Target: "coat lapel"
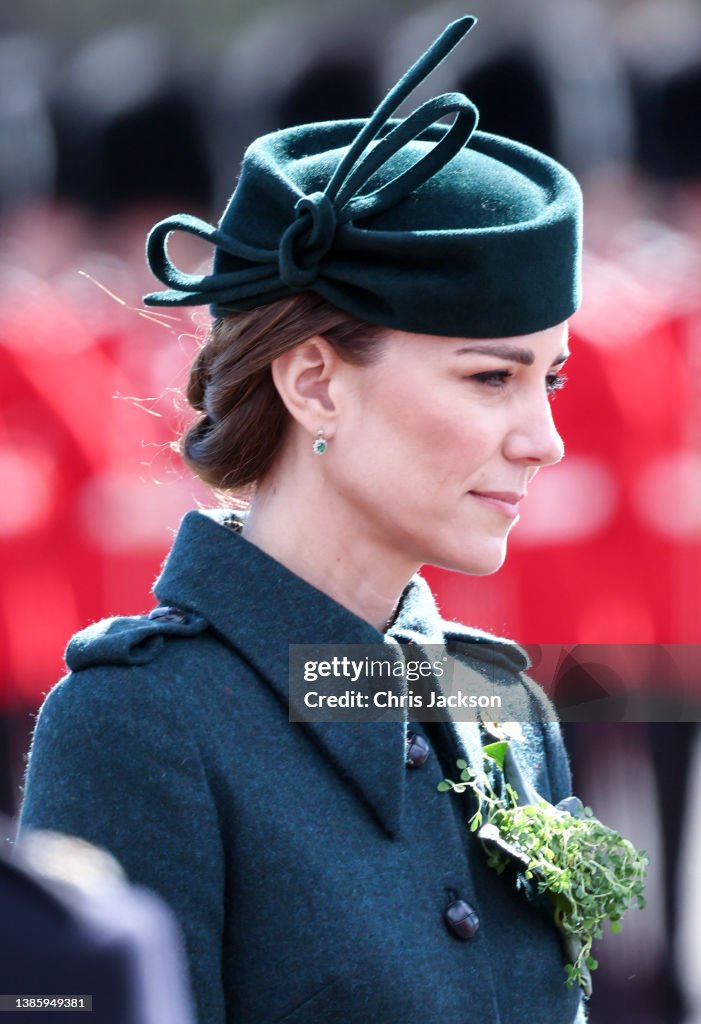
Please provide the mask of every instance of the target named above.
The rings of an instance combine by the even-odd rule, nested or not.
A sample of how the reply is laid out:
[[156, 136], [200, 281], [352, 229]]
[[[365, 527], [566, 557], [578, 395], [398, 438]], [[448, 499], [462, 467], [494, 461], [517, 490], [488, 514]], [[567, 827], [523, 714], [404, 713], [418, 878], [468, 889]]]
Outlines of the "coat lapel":
[[[231, 513], [190, 512], [185, 518], [154, 590], [160, 601], [197, 612], [207, 619], [214, 631], [258, 673], [288, 711], [289, 703], [289, 644], [373, 644], [394, 642], [244, 539], [224, 521]], [[367, 806], [390, 837], [400, 836], [406, 771], [406, 721], [393, 722], [351, 723], [307, 722], [290, 724], [290, 728], [303, 728], [312, 741]], [[409, 583], [396, 621], [399, 629], [404, 604], [415, 616], [418, 584]], [[436, 614], [430, 592], [426, 586], [430, 604]]]
[[[482, 741], [478, 723], [470, 721], [456, 721], [451, 719], [448, 723], [448, 728], [457, 757], [462, 757], [476, 770], [481, 770], [483, 762]], [[422, 650], [423, 644], [440, 645], [449, 653], [445, 645], [444, 625], [439, 618], [428, 637], [415, 628], [393, 628], [391, 631], [400, 642], [413, 644], [415, 650]], [[465, 665], [462, 670], [478, 677], [474, 669]], [[429, 661], [435, 660], [435, 656], [424, 652], [424, 657]], [[434, 684], [437, 689], [441, 689], [440, 681], [434, 678]], [[429, 598], [434, 602], [429, 591]]]

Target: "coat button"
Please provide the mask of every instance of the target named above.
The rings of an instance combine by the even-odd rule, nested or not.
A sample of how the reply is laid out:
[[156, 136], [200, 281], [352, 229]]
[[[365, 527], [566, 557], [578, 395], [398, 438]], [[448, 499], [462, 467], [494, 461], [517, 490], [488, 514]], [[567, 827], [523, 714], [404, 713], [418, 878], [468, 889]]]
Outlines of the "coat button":
[[414, 768], [419, 767], [425, 763], [430, 756], [431, 752], [428, 743], [424, 737], [413, 732], [408, 732], [406, 738], [407, 745], [406, 760], [406, 764], [408, 768]]
[[163, 622], [171, 622], [179, 624], [184, 624], [188, 622], [188, 614], [181, 609], [171, 606], [159, 606], [151, 610], [148, 615], [148, 619]]
[[457, 900], [450, 904], [445, 913], [445, 918], [448, 925], [457, 936], [462, 939], [470, 939], [476, 934], [479, 928], [479, 919], [477, 913], [469, 904], [462, 900]]

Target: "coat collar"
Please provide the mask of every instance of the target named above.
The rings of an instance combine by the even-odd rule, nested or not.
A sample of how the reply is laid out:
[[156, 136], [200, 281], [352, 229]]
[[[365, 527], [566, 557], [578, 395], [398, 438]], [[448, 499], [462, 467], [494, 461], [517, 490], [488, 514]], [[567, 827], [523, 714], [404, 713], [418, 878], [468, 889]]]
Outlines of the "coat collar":
[[[241, 526], [229, 510], [187, 513], [154, 590], [160, 601], [195, 611], [209, 622], [212, 628], [252, 666], [288, 708], [288, 644], [364, 644], [407, 642], [444, 643], [442, 621], [427, 583], [419, 576], [413, 577], [404, 590], [395, 619], [385, 635], [244, 539], [233, 527]], [[394, 838], [400, 834], [406, 767], [406, 722], [378, 723], [325, 723], [301, 723], [317, 746], [370, 807], [385, 830]]]

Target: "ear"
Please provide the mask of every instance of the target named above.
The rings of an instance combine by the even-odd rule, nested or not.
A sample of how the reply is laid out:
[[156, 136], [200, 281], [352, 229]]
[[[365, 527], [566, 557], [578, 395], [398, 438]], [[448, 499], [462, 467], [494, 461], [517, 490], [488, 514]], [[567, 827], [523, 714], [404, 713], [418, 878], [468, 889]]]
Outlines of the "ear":
[[324, 337], [320, 335], [314, 335], [285, 352], [274, 360], [271, 365], [273, 381], [290, 415], [311, 434], [315, 434], [319, 427], [323, 426], [327, 437], [332, 437], [337, 410], [335, 399], [336, 389], [336, 376], [340, 367], [340, 357]]

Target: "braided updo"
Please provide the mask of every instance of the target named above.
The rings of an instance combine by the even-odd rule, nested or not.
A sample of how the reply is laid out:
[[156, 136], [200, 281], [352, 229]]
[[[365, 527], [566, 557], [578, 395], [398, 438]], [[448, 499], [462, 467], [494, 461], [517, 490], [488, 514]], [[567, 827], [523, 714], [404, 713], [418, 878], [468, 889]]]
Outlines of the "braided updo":
[[378, 356], [380, 339], [386, 334], [386, 328], [361, 321], [343, 312], [313, 293], [302, 293], [250, 311], [237, 313], [214, 321], [207, 337], [193, 363], [186, 392], [187, 401], [200, 416], [187, 428], [180, 441], [179, 449], [185, 462], [206, 484], [218, 490], [232, 492], [244, 491], [263, 478], [272, 466], [284, 441], [289, 415], [273, 382], [270, 363], [285, 351], [315, 335], [323, 335], [343, 359], [357, 365], [368, 365]]

